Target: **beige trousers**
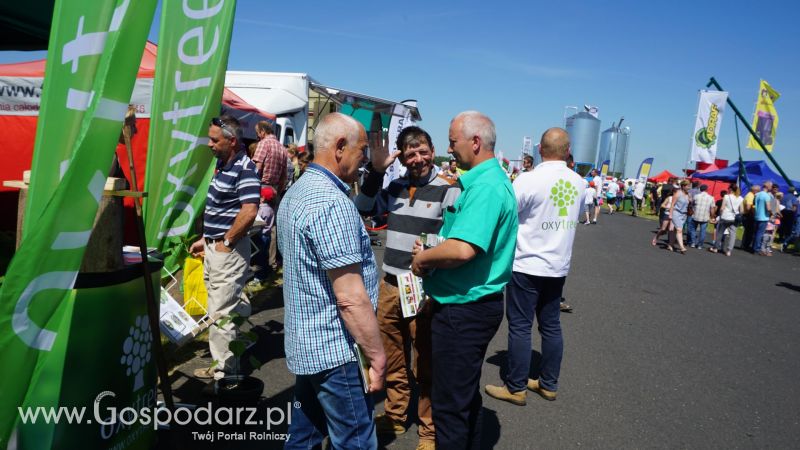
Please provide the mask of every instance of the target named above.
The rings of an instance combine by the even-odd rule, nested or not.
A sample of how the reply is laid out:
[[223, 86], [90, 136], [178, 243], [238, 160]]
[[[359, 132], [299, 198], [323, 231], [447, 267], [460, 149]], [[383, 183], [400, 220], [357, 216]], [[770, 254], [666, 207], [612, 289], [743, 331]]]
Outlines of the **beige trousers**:
[[[215, 250], [216, 244], [205, 243], [204, 279], [208, 295], [208, 315], [212, 317], [216, 314], [221, 314], [221, 319], [234, 313], [242, 316], [249, 317], [251, 310], [249, 300], [242, 292], [249, 274], [250, 246], [249, 239], [245, 237], [239, 241], [230, 253]], [[212, 358], [215, 362], [215, 378], [219, 379], [228, 374], [235, 373], [238, 364], [229, 348], [229, 343], [237, 337], [237, 330], [233, 323], [229, 322], [221, 327], [212, 324], [209, 330], [209, 345]]]

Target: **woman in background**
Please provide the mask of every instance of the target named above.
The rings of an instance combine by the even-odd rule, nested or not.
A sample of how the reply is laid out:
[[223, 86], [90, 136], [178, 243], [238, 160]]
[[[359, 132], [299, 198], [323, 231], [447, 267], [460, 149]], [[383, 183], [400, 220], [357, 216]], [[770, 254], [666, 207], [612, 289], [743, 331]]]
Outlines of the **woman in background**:
[[672, 193], [671, 186], [665, 184], [662, 188], [660, 196], [662, 200], [659, 207], [659, 220], [660, 226], [655, 237], [653, 239], [651, 244], [656, 247], [658, 238], [663, 234], [669, 233], [670, 222], [669, 213], [672, 203]]
[[685, 254], [686, 249], [683, 243], [683, 228], [688, 216], [689, 197], [688, 192], [691, 183], [687, 179], [680, 182], [680, 188], [673, 196], [670, 211], [671, 226], [674, 230], [674, 235], [671, 236], [667, 249], [674, 252], [673, 246], [677, 239], [678, 249], [681, 254]]
[[720, 211], [718, 215], [719, 225], [717, 235], [713, 245], [709, 250], [713, 253], [724, 250], [725, 256], [730, 256], [735, 244], [737, 231], [738, 228], [735, 222], [736, 214], [741, 214], [743, 211], [742, 205], [744, 199], [740, 196], [739, 188], [736, 183], [731, 183], [728, 194], [723, 197], [720, 206]]

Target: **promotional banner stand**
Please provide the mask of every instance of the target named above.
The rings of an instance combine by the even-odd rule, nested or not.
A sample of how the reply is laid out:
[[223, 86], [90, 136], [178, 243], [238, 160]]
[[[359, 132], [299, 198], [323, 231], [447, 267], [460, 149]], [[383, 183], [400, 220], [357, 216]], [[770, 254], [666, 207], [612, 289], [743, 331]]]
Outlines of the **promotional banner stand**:
[[[774, 158], [764, 144], [757, 133], [754, 131], [748, 122], [731, 100], [729, 95], [726, 102], [730, 105], [737, 117], [744, 125], [753, 138], [759, 145], [769, 160], [773, 164], [789, 186], [795, 186], [791, 180], [785, 173], [781, 167]], [[706, 87], [714, 86], [718, 90], [723, 91], [723, 89], [714, 77], [711, 77]], [[796, 185], [795, 189], [799, 189]], [[740, 159], [740, 165], [741, 163], [741, 157]]]
[[[170, 411], [174, 411], [174, 405], [170, 383], [160, 335], [159, 304], [156, 298], [147, 255], [148, 251], [146, 240], [142, 209], [141, 198], [147, 194], [142, 191], [141, 196], [137, 195], [133, 198], [136, 212], [136, 227], [139, 240], [146, 295], [147, 310], [152, 338], [152, 345], [162, 392], [166, 406]], [[132, 126], [126, 117], [122, 132], [127, 153], [132, 181], [131, 191], [138, 192], [138, 187], [131, 142]]]

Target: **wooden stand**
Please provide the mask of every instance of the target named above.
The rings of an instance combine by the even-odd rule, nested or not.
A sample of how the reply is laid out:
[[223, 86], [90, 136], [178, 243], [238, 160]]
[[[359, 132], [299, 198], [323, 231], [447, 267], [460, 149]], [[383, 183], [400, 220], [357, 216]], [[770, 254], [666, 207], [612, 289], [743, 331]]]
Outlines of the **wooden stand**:
[[[122, 255], [123, 239], [122, 232], [124, 224], [124, 212], [122, 196], [140, 197], [141, 193], [126, 190], [126, 180], [118, 178], [108, 178], [95, 220], [93, 229], [85, 253], [80, 270], [82, 272], [100, 273], [117, 271], [123, 268], [123, 260]], [[21, 242], [25, 211], [29, 185], [28, 183], [30, 171], [25, 171], [22, 181], [5, 181], [2, 185], [19, 189], [19, 197], [17, 217], [16, 248], [18, 249]]]

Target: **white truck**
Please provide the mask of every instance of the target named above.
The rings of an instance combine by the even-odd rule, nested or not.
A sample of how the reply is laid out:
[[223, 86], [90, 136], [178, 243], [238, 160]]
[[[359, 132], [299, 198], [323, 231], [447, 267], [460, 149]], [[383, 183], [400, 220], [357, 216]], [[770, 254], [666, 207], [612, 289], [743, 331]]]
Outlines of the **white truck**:
[[[415, 122], [422, 120], [415, 101], [395, 102], [323, 85], [304, 73], [227, 71], [224, 86], [245, 101], [260, 110], [276, 115], [267, 119], [274, 120], [276, 135], [284, 145], [295, 143], [302, 152], [309, 142], [313, 142], [313, 130], [320, 119], [330, 112], [340, 111], [355, 117], [370, 131], [374, 113], [380, 113], [382, 121], [382, 128], [389, 128], [392, 117], [409, 117]], [[256, 122], [265, 118], [254, 113], [236, 116], [243, 122], [245, 139], [256, 139], [254, 128]]]

